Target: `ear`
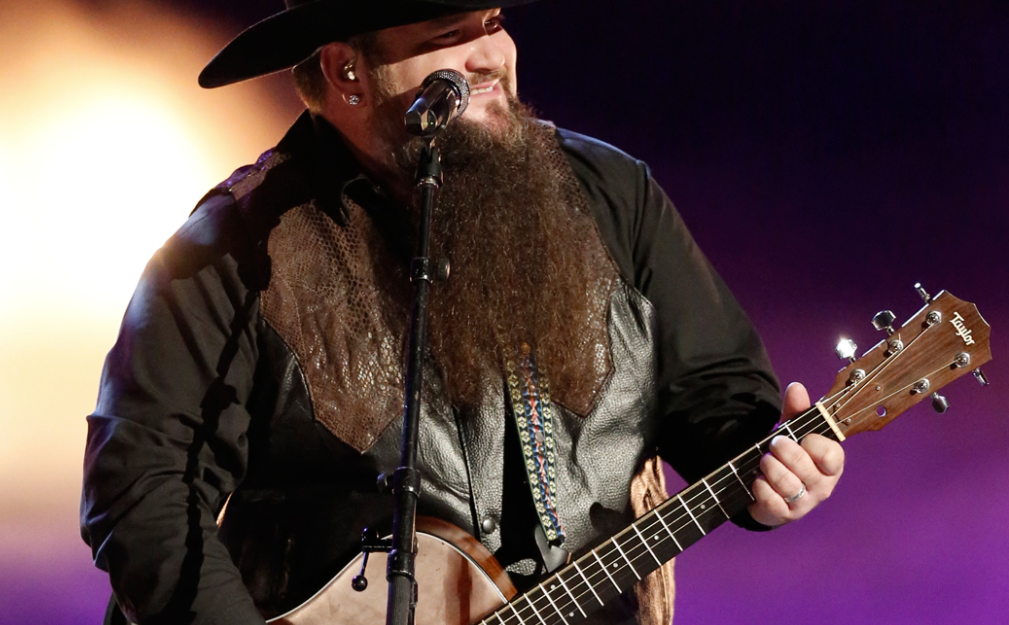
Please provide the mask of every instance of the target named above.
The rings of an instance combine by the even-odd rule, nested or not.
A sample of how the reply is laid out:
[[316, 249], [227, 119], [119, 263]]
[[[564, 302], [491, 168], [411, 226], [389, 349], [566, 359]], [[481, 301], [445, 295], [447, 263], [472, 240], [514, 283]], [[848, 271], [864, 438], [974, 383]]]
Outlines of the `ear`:
[[363, 61], [355, 50], [345, 43], [337, 42], [326, 45], [322, 48], [320, 57], [321, 69], [328, 83], [341, 102], [333, 102], [338, 106], [352, 106], [357, 109], [367, 105], [366, 98], [366, 90], [361, 77], [366, 71], [362, 66]]

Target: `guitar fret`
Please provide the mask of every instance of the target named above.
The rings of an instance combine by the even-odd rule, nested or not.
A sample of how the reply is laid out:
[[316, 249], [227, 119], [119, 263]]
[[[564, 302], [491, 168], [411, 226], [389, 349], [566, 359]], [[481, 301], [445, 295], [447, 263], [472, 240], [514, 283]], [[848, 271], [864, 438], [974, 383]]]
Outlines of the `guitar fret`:
[[649, 546], [645, 537], [641, 534], [636, 525], [637, 524], [632, 524], [631, 528], [632, 527], [646, 549], [656, 562], [661, 568], [662, 563], [655, 554]]
[[591, 552], [606, 576], [608, 577], [618, 592], [621, 592], [621, 589], [614, 579], [610, 574], [607, 568], [598, 555], [594, 549]]
[[755, 498], [747, 487], [745, 483], [741, 478], [731, 460], [728, 465], [744, 490], [750, 498], [751, 500], [755, 501]]
[[536, 608], [530, 595], [525, 595], [526, 602], [530, 607], [535, 615], [542, 625], [547, 625], [545, 620], [542, 617], [539, 612]]
[[558, 608], [552, 597], [550, 595], [543, 587], [542, 583], [538, 586], [546, 597], [553, 608], [561, 618], [565, 625], [568, 625], [567, 621], [562, 612]]
[[587, 618], [587, 614], [583, 610], [578, 601], [567, 586], [563, 579], [561, 574], [558, 572], [557, 578], [561, 585], [567, 593], [571, 598], [574, 604], [578, 609], [581, 613], [583, 617]]
[[615, 536], [611, 541], [625, 561], [626, 561], [630, 569], [636, 577], [640, 582], [641, 578], [626, 555], [620, 547]]
[[513, 603], [509, 603], [508, 606], [510, 608], [512, 612], [518, 620], [521, 625], [525, 625], [525, 621], [520, 616], [515, 608]]
[[787, 430], [789, 435], [791, 436], [794, 441], [798, 443], [799, 441], [790, 427], [788, 421], [787, 421], [781, 425]]
[[678, 494], [677, 497], [682, 505], [696, 525], [701, 532], [702, 536], [706, 535], [705, 531], [696, 518], [693, 513], [690, 509], [685, 503], [683, 499], [681, 494]]
[[[594, 588], [580, 568], [577, 563], [577, 560], [573, 564], [576, 570], [585, 582], [587, 586], [592, 593], [600, 604], [600, 605], [604, 605], [604, 603], [596, 592]], [[592, 553], [595, 554], [594, 550]]]
[[716, 495], [706, 480], [707, 479], [702, 478], [702, 482], [716, 503], [719, 508], [728, 519], [730, 516], [724, 508]]
[[[579, 577], [600, 607], [607, 605], [602, 594], [613, 597], [598, 574], [600, 569], [618, 593], [623, 591], [622, 583], [630, 587], [634, 582], [622, 569], [627, 568], [639, 582], [646, 573], [654, 570], [647, 562], [649, 556], [659, 568], [676, 553], [685, 551], [681, 539], [689, 546], [731, 517], [730, 510], [742, 510], [745, 503], [729, 473], [752, 501], [756, 500], [748, 482], [755, 475], [759, 475], [759, 462], [772, 437], [754, 443], [755, 453], [749, 449], [673, 497], [686, 512], [691, 521], [686, 521], [671, 500], [651, 511], [664, 529], [659, 530], [653, 521], [641, 518], [610, 539], [613, 548], [590, 550], [591, 558], [583, 557], [516, 599], [525, 599], [525, 605], [516, 600], [480, 621], [478, 625], [576, 625], [589, 616], [592, 609], [591, 599], [580, 587]], [[797, 441], [801, 439], [796, 434], [822, 430], [830, 434], [830, 423], [814, 410], [810, 410], [809, 419], [805, 415], [781, 424], [774, 435], [786, 435]], [[647, 558], [629, 537], [635, 537], [649, 554]], [[711, 501], [717, 506], [723, 516], [713, 513]], [[691, 524], [699, 530], [700, 536], [692, 533]], [[546, 601], [535, 595], [537, 587]], [[673, 545], [662, 535], [663, 530]]]
[[674, 533], [670, 529], [662, 517], [661, 513], [656, 509], [656, 515], [660, 522], [667, 532], [679, 551], [680, 552], [684, 551], [682, 547], [676, 538]]

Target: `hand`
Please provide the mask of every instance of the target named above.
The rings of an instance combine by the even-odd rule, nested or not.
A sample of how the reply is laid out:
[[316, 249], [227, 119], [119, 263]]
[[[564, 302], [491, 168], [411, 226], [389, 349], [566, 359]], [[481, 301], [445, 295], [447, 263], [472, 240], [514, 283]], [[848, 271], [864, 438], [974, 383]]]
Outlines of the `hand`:
[[[751, 515], [758, 522], [768, 526], [777, 526], [800, 518], [830, 496], [843, 471], [844, 453], [839, 443], [818, 434], [808, 434], [799, 445], [786, 436], [776, 436], [770, 443], [771, 451], [763, 456], [760, 462], [761, 475], [756, 479], [751, 491], [756, 500], [748, 508]], [[806, 389], [800, 383], [791, 383], [785, 391], [782, 421], [790, 419], [809, 408], [811, 404]], [[796, 499], [795, 495], [801, 493], [806, 492]]]

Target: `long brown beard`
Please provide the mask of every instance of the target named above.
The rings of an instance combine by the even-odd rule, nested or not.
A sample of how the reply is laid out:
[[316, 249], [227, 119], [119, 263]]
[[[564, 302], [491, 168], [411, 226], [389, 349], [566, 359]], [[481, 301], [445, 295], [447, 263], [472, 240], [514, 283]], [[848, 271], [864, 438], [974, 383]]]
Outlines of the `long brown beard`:
[[[536, 120], [524, 106], [513, 100], [508, 110], [496, 111], [508, 124], [493, 130], [460, 117], [438, 138], [445, 179], [433, 219], [432, 251], [435, 258], [441, 256], [451, 261], [451, 278], [432, 287], [430, 299], [430, 347], [452, 403], [463, 406], [477, 406], [486, 384], [501, 384], [505, 360], [518, 360], [524, 344], [530, 346], [538, 368], [549, 376], [554, 400], [583, 415], [587, 414], [609, 369], [607, 307], [615, 276], [579, 187], [557, 143], [552, 128]], [[412, 143], [398, 157], [403, 172], [412, 175], [420, 144]]]

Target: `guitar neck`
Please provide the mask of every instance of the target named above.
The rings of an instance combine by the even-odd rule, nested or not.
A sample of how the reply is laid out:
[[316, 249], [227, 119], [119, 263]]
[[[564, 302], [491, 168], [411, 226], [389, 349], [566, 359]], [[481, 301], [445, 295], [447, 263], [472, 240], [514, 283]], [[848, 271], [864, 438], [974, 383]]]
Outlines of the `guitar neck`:
[[768, 450], [771, 439], [781, 434], [798, 442], [811, 432], [839, 440], [844, 438], [827, 416], [815, 406], [795, 418], [781, 425], [767, 437], [638, 519], [625, 529], [556, 573], [482, 621], [487, 624], [528, 625], [571, 625], [580, 621], [743, 510], [754, 500], [751, 487], [759, 472], [759, 460]]
[[491, 625], [574, 625], [741, 511], [754, 500], [750, 489], [759, 472], [759, 462], [774, 437], [782, 434], [798, 442], [813, 432], [842, 442], [847, 436], [884, 427], [905, 410], [931, 395], [941, 411], [946, 409], [935, 391], [971, 370], [983, 386], [988, 381], [978, 367], [991, 359], [989, 339], [990, 328], [974, 306], [943, 291], [931, 298], [917, 285], [926, 305], [899, 328], [892, 328], [893, 314], [886, 310], [874, 316], [874, 323], [888, 335], [857, 360], [853, 358], [855, 346], [848, 340], [850, 354], [852, 362], [840, 371], [828, 395], [810, 409], [781, 425], [764, 439], [635, 521], [628, 527], [482, 621]]

